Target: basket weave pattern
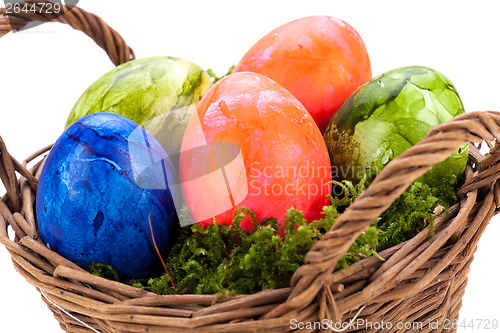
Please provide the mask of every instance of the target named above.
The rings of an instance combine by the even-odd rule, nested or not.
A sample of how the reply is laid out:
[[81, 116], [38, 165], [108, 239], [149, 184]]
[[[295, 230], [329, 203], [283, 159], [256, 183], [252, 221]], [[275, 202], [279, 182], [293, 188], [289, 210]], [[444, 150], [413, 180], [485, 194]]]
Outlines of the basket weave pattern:
[[[195, 328], [200, 332], [282, 332], [291, 330], [290, 321], [305, 322], [327, 319], [336, 322], [347, 321], [355, 317], [372, 322], [427, 322], [446, 319], [457, 319], [470, 267], [477, 244], [488, 223], [500, 206], [499, 164], [500, 112], [470, 112], [462, 115], [433, 129], [424, 140], [388, 164], [356, 201], [338, 218], [333, 227], [308, 253], [304, 264], [294, 274], [289, 288], [267, 290], [256, 294], [221, 297], [214, 295], [159, 295], [92, 275], [47, 248], [39, 237], [34, 210], [37, 184], [44, 157], [51, 147], [43, 148], [21, 163], [11, 156], [0, 136], [0, 177], [7, 191], [0, 201], [0, 241], [10, 253], [16, 270], [41, 293], [42, 299], [52, 311], [64, 331], [71, 332], [184, 332]], [[332, 271], [336, 263], [347, 251], [356, 238], [416, 179], [436, 164], [444, 160], [465, 142], [470, 142], [469, 162], [466, 172], [466, 182], [459, 192], [459, 202], [452, 207], [448, 215], [435, 218], [433, 237], [427, 227], [412, 239], [380, 253], [385, 261], [370, 257], [351, 265], [348, 270]], [[76, 7], [56, 18], [46, 13], [21, 13], [7, 19], [4, 8], [0, 8], [0, 38], [13, 28], [17, 30], [32, 20], [63, 22], [84, 32], [106, 51], [115, 65], [134, 59], [133, 52], [118, 34], [99, 17]], [[406, 332], [445, 332], [443, 325], [436, 330], [424, 325], [422, 329]], [[483, 142], [488, 145], [489, 153], [484, 157], [478, 149]], [[10, 225], [14, 235], [11, 240], [7, 232]]]

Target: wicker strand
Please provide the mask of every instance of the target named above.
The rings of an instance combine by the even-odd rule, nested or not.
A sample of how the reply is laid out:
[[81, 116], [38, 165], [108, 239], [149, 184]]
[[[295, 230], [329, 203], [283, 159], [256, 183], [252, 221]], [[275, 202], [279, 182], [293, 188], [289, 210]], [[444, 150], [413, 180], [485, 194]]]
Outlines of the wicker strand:
[[18, 195], [19, 192], [18, 187], [17, 178], [15, 174], [14, 162], [12, 162], [12, 158], [9, 153], [2, 138], [0, 136], [0, 177], [5, 187], [7, 194], [12, 205], [14, 211], [19, 211], [20, 205]]

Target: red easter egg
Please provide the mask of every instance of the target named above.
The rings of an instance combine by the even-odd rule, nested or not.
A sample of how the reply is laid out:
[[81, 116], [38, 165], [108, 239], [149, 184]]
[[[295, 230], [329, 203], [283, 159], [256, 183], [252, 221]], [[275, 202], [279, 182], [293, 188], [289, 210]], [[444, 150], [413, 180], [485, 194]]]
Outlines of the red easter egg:
[[259, 73], [269, 77], [279, 83], [293, 94], [309, 111], [316, 122], [321, 132], [325, 130], [332, 116], [347, 98], [360, 86], [371, 79], [371, 67], [369, 57], [365, 46], [361, 38], [354, 28], [342, 20], [328, 16], [312, 16], [295, 20], [278, 27], [266, 35], [253, 45], [236, 66], [232, 72], [250, 71]]
[[[183, 139], [180, 157], [180, 178], [186, 206], [191, 210], [194, 221], [206, 225], [212, 223], [214, 216], [219, 224], [231, 224], [234, 211], [238, 206], [245, 206], [254, 211], [258, 220], [273, 216], [282, 221], [287, 210], [292, 207], [303, 211], [306, 219], [310, 221], [321, 217], [322, 207], [329, 204], [327, 196], [331, 191], [331, 166], [327, 149], [321, 133], [311, 116], [300, 102], [289, 92], [275, 81], [256, 73], [243, 72], [229, 75], [216, 83], [202, 98], [188, 125]], [[248, 218], [241, 223], [243, 230], [252, 230], [252, 225]]]

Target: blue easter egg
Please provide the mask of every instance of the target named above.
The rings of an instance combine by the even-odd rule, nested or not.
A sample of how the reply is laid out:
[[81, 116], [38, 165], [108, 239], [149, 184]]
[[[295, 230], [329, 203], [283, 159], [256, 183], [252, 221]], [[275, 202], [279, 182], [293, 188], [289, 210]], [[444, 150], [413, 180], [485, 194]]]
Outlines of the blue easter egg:
[[148, 218], [150, 216], [155, 242], [164, 258], [169, 248], [169, 243], [178, 220], [168, 180], [175, 179], [172, 165], [165, 151], [155, 139], [141, 127], [125, 117], [110, 113], [96, 113], [81, 118], [63, 132], [51, 150], [42, 169], [36, 199], [37, 220], [42, 239], [51, 249], [85, 269], [94, 262], [109, 264], [117, 271], [121, 279], [135, 279], [151, 277], [161, 272], [162, 265], [154, 245]]

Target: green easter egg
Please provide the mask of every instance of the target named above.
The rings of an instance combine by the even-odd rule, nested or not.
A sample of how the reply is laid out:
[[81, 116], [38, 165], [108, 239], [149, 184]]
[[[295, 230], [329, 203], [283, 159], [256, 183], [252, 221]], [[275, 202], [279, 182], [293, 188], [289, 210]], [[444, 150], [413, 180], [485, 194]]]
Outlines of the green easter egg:
[[66, 127], [86, 115], [98, 112], [111, 112], [127, 117], [143, 127], [159, 142], [173, 161], [177, 160], [183, 135], [188, 122], [200, 99], [212, 85], [211, 77], [199, 66], [189, 61], [178, 58], [162, 56], [134, 60], [120, 65], [101, 77], [90, 86], [77, 101], [66, 122]]
[[[390, 161], [423, 139], [430, 130], [437, 125], [443, 123], [464, 112], [463, 104], [454, 86], [444, 75], [427, 67], [415, 66], [392, 70], [374, 78], [357, 89], [344, 103], [332, 118], [324, 135], [331, 159], [334, 179], [347, 179], [357, 183], [365, 176], [369, 183]], [[463, 145], [452, 156], [434, 167], [420, 179], [431, 186], [440, 186], [440, 182], [449, 181], [454, 177], [461, 178], [464, 172], [468, 156], [468, 145]]]

